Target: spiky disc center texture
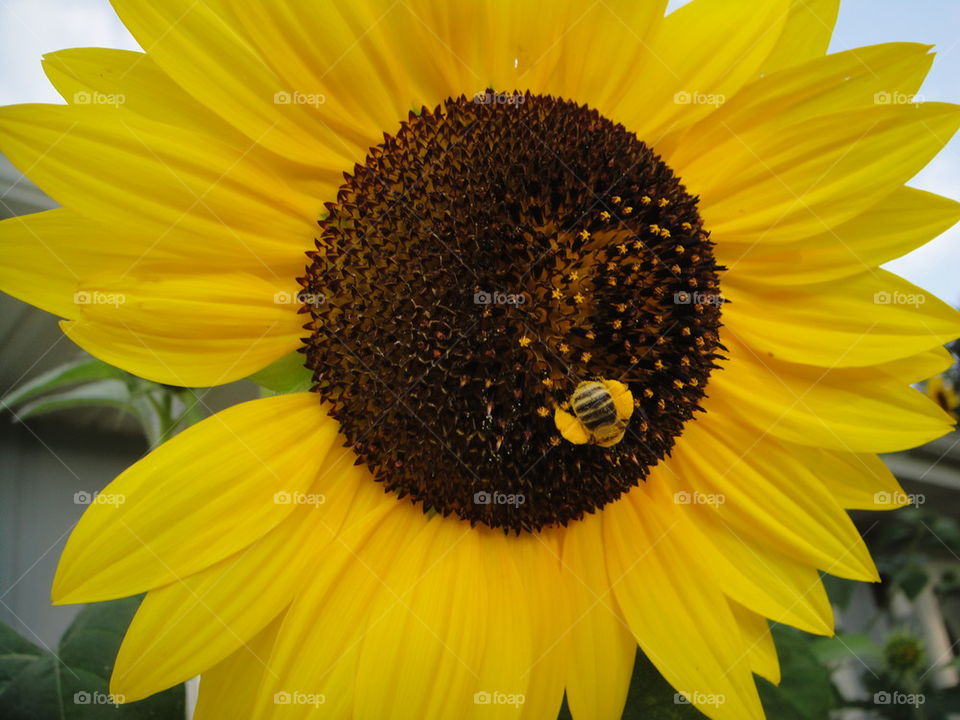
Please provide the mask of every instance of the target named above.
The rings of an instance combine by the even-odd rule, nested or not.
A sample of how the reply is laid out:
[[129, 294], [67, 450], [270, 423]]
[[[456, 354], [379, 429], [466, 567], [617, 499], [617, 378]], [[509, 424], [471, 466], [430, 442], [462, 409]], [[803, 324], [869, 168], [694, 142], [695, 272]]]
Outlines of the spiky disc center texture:
[[[717, 357], [721, 303], [712, 246], [697, 211], [697, 205], [668, 166], [632, 133], [583, 105], [552, 97], [488, 92], [473, 98], [461, 97], [411, 116], [348, 175], [325, 219], [302, 284], [307, 295], [325, 300], [304, 306], [311, 317], [304, 349], [318, 395], [328, 403], [358, 457], [387, 490], [420, 503], [423, 509], [520, 532], [570, 522], [607, 504], [641, 481], [670, 448], [696, 410]], [[602, 378], [625, 381], [636, 401], [624, 439], [611, 448], [571, 444], [560, 437], [553, 420], [553, 409], [565, 406], [580, 380]]]

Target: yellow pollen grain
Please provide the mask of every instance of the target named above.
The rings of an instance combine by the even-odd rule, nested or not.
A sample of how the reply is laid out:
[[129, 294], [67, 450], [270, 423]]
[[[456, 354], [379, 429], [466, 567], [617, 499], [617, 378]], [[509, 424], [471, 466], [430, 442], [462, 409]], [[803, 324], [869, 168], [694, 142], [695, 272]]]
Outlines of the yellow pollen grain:
[[611, 201], [615, 204], [619, 204], [621, 201], [621, 197], [619, 196], [612, 196]]
[[664, 365], [662, 361], [658, 359], [654, 364], [655, 369], [658, 370], [663, 370], [665, 366]]
[[551, 387], [553, 386], [553, 382], [551, 378], [550, 377], [546, 377], [541, 380], [543, 385], [547, 387]]
[[556, 299], [561, 299], [563, 296], [563, 292], [558, 288], [554, 288], [552, 292], [552, 297]]
[[570, 280], [575, 281], [579, 279], [579, 274], [577, 271], [573, 271], [569, 273], [569, 276]]
[[542, 417], [546, 417], [550, 414], [548, 408], [542, 406], [537, 409], [538, 416]]
[[589, 362], [593, 355], [589, 352], [584, 352], [581, 357], [582, 362], [586, 363]]
[[529, 346], [531, 344], [532, 340], [532, 339], [526, 336], [524, 336], [519, 339], [519, 342], [520, 346], [525, 348]]
[[620, 329], [622, 326], [622, 321], [618, 319], [617, 319], [612, 322], [612, 327], [615, 329]]
[[610, 213], [604, 210], [600, 214], [600, 218], [605, 222], [609, 221], [611, 217]]
[[654, 234], [659, 234], [660, 230], [659, 226], [655, 224], [651, 224], [649, 227], [650, 232]]
[[685, 252], [685, 248], [681, 245], [679, 243], [676, 247], [675, 245], [675, 250], [678, 254], [682, 254]]
[[626, 304], [621, 303], [615, 305], [616, 310], [621, 313], [626, 311]]
[[577, 293], [574, 297], [574, 300], [576, 304], [581, 304], [584, 302], [585, 298], [581, 293]]
[[641, 202], [644, 206], [649, 205], [652, 201], [652, 199], [648, 196], [642, 196], [641, 198]]
[[672, 237], [671, 236], [671, 234], [668, 228], [661, 228], [660, 233], [659, 233], [661, 237], [666, 238]]
[[682, 223], [681, 224], [681, 229], [688, 232], [692, 229], [692, 225], [688, 222], [684, 222]]
[[665, 207], [670, 204], [670, 200], [666, 198], [660, 198], [657, 204], [661, 207]]
[[649, 398], [653, 398], [654, 396], [654, 392], [650, 389], [648, 388], [644, 390], [644, 393], [645, 397]]
[[624, 214], [628, 215], [632, 213], [634, 209], [630, 206], [625, 206], [624, 209]]
[[691, 330], [689, 327], [685, 327], [681, 330], [681, 334], [684, 336], [690, 336], [691, 332]]
[[585, 337], [590, 340], [592, 340], [596, 338], [595, 334], [592, 330], [585, 332]]
[[581, 239], [586, 240], [590, 238], [590, 232], [585, 229], [579, 233], [579, 235]]
[[620, 253], [625, 255], [628, 251], [629, 249], [627, 245], [625, 244], [618, 244], [616, 247]]
[[673, 382], [674, 386], [678, 389], [682, 389], [685, 385], [684, 385], [683, 381], [679, 380], [680, 379], [675, 379]]
[[565, 343], [560, 343], [559, 348], [560, 352], [564, 354], [568, 353], [570, 350], [569, 346]]

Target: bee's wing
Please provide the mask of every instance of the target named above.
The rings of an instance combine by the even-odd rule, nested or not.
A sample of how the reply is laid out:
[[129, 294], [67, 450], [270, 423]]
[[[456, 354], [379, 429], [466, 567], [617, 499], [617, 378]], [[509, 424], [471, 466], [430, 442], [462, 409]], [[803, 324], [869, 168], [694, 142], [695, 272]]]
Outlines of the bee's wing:
[[634, 408], [634, 403], [632, 394], [627, 385], [621, 382], [614, 380], [603, 380], [602, 382], [610, 393], [618, 416], [622, 420], [628, 420], [632, 415]]
[[584, 444], [588, 442], [591, 437], [580, 421], [572, 414], [563, 410], [558, 407], [555, 411], [554, 416], [554, 421], [557, 428], [563, 438], [574, 444]]

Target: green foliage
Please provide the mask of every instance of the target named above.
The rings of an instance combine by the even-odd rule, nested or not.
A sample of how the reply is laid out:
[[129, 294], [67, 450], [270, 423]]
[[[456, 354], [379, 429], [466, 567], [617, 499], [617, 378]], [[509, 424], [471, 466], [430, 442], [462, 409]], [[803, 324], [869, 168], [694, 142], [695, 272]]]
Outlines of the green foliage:
[[262, 370], [250, 376], [249, 379], [272, 393], [281, 394], [309, 391], [313, 384], [311, 372], [304, 366], [305, 356], [298, 352], [293, 352], [281, 358]]
[[4, 720], [181, 720], [184, 716], [184, 689], [180, 685], [138, 702], [114, 705], [119, 699], [108, 695], [108, 682], [114, 660], [122, 638], [140, 602], [140, 597], [90, 605], [82, 610], [60, 640], [56, 652], [38, 647], [5, 625], [0, 624], [0, 706]]
[[16, 422], [53, 412], [76, 408], [107, 407], [126, 413], [138, 420], [151, 447], [155, 447], [177, 432], [202, 418], [201, 406], [192, 390], [161, 385], [134, 376], [83, 353], [76, 359], [61, 365], [17, 387], [0, 400], [0, 407], [10, 409]]

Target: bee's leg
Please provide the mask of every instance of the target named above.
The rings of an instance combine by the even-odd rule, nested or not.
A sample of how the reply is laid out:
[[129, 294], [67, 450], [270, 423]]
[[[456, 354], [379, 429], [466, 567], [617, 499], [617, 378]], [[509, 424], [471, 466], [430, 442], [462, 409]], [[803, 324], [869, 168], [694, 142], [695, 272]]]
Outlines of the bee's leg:
[[584, 444], [589, 441], [590, 436], [580, 421], [573, 415], [557, 407], [555, 411], [554, 416], [554, 421], [557, 429], [563, 438], [574, 444]]
[[634, 403], [632, 394], [627, 385], [621, 382], [614, 380], [602, 380], [602, 382], [610, 393], [618, 416], [622, 420], [629, 420], [634, 410]]

